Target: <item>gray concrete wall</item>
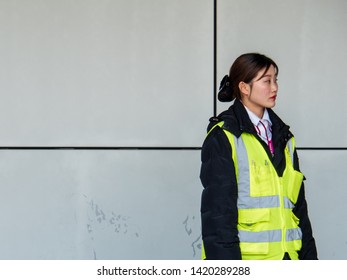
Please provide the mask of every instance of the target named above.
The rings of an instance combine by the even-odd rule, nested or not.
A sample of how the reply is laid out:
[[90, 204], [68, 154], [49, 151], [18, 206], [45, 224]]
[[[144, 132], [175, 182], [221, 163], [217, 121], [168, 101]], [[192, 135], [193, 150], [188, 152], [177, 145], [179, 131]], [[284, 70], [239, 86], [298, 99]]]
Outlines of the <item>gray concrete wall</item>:
[[[40, 0], [1, 1], [0, 6], [0, 167], [1, 206], [0, 259], [199, 259], [201, 246], [200, 221], [200, 196], [202, 188], [199, 180], [200, 150], [209, 117], [213, 115], [213, 42], [214, 1], [210, 0], [78, 0], [70, 1]], [[307, 199], [320, 259], [346, 259], [346, 230], [344, 208], [347, 193], [342, 176], [347, 161], [346, 106], [346, 89], [345, 68], [347, 64], [345, 27], [347, 23], [347, 4], [343, 1], [247, 1], [217, 0], [217, 73], [218, 81], [227, 73], [231, 63], [241, 52], [256, 51], [270, 55], [279, 64], [279, 97], [275, 110], [291, 127], [299, 147], [320, 148], [316, 150], [299, 149], [302, 170], [306, 177]], [[218, 104], [217, 112], [221, 111], [231, 104]], [[59, 147], [75, 147], [75, 149], [56, 149]]]

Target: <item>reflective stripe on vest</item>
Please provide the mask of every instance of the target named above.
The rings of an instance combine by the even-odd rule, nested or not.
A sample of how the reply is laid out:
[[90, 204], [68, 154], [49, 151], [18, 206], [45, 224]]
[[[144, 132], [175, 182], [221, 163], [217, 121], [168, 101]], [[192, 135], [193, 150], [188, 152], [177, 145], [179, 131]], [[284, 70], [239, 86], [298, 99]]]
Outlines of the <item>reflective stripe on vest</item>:
[[[237, 138], [233, 134], [234, 140], [236, 147], [236, 151], [238, 163], [239, 173], [237, 180], [238, 180], [238, 186], [239, 190], [238, 197], [238, 209], [245, 209], [249, 208], [248, 205], [252, 205], [257, 206], [253, 208], [265, 208], [280, 207], [279, 197], [277, 195], [271, 196], [264, 196], [252, 197], [250, 194], [250, 174], [247, 151], [242, 137]], [[265, 161], [265, 165], [272, 164]], [[253, 166], [256, 162], [252, 162]]]
[[[280, 205], [279, 199], [278, 195], [272, 196], [250, 197], [250, 176], [248, 160], [247, 151], [241, 136], [238, 138], [232, 134], [227, 132], [228, 134], [229, 142], [232, 135], [234, 144], [236, 148], [238, 166], [242, 166], [243, 168], [242, 172], [243, 176], [237, 178], [238, 182], [239, 190], [238, 209], [243, 209], [248, 208], [247, 205], [257, 205], [257, 208], [264, 208], [279, 207]], [[289, 153], [291, 157], [292, 165], [294, 160], [293, 153], [293, 145], [294, 137], [288, 142], [287, 147], [289, 149]], [[287, 208], [294, 209], [294, 204], [287, 198], [289, 197], [284, 197], [284, 207]], [[270, 165], [271, 163], [267, 160], [264, 165]], [[252, 164], [256, 164], [253, 161]]]

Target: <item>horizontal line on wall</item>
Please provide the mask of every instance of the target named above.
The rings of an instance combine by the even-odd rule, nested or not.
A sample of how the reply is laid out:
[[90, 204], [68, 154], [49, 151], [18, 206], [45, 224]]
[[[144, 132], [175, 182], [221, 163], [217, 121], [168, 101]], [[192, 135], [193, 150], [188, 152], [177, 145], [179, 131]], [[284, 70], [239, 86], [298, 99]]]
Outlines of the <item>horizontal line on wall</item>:
[[[201, 150], [201, 147], [156, 147], [152, 146], [142, 147], [138, 147], [116, 146], [0, 146], [0, 150]], [[297, 147], [297, 150], [347, 150], [347, 147]]]
[[7, 149], [8, 150], [201, 150], [201, 147], [130, 147], [122, 146], [124, 147], [114, 146], [0, 146], [0, 149], [3, 150]]

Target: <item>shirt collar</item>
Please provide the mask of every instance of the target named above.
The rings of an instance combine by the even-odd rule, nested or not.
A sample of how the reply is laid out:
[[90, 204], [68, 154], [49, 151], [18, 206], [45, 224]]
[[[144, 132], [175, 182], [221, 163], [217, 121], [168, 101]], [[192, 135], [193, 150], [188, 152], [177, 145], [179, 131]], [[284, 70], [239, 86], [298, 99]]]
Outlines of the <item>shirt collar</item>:
[[271, 127], [272, 123], [269, 116], [268, 110], [265, 108], [263, 116], [263, 118], [261, 119], [251, 111], [244, 105], [245, 108], [247, 112], [250, 119], [255, 126], [257, 126], [260, 120], [267, 120], [269, 123]]

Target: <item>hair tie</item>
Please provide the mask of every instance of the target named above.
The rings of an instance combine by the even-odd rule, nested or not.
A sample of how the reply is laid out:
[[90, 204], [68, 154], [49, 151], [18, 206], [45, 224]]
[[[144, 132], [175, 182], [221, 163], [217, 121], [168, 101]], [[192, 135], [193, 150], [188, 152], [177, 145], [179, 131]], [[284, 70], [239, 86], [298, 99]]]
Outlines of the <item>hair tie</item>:
[[218, 100], [222, 102], [229, 102], [233, 100], [234, 100], [234, 98], [233, 91], [230, 79], [228, 75], [225, 75], [221, 81], [220, 84], [218, 95]]

